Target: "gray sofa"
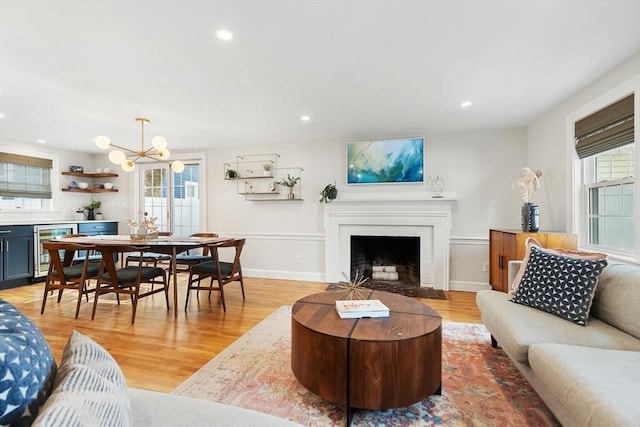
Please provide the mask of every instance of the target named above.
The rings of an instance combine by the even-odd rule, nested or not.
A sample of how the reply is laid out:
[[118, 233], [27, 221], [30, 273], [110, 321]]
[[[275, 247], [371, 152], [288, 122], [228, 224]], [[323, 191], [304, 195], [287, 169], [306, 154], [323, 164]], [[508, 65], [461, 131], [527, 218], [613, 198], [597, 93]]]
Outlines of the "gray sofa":
[[[610, 261], [600, 275], [591, 307], [587, 326], [581, 326], [546, 312], [510, 301], [512, 295], [495, 291], [482, 291], [477, 294], [476, 301], [481, 313], [482, 320], [492, 336], [492, 344], [501, 347], [564, 426], [640, 426], [640, 266]], [[512, 280], [520, 265], [513, 261], [509, 266]]]
[[176, 395], [128, 388], [123, 373], [115, 360], [107, 351], [91, 338], [75, 331], [71, 334], [63, 352], [62, 360], [57, 364], [46, 340], [37, 326], [9, 302], [0, 299], [0, 425], [44, 427], [78, 426], [125, 427], [138, 425], [147, 427], [182, 426], [251, 426], [274, 427], [299, 425], [278, 417], [242, 408]]

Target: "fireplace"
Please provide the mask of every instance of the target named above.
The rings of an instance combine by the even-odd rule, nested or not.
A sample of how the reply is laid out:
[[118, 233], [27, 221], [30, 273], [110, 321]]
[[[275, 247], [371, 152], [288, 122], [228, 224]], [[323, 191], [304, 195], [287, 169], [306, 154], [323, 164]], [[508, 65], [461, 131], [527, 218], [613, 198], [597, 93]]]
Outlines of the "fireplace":
[[419, 287], [420, 283], [420, 237], [367, 236], [351, 235], [351, 278], [355, 277], [356, 273], [361, 277], [374, 281], [382, 280], [398, 282]]
[[449, 290], [449, 235], [451, 227], [452, 205], [455, 199], [432, 199], [421, 195], [414, 197], [391, 194], [385, 194], [375, 197], [368, 195], [363, 196], [351, 195], [351, 199], [343, 196], [324, 207], [326, 282], [337, 282], [353, 277], [351, 256], [352, 250], [352, 236], [365, 236], [415, 238], [418, 242], [418, 266], [415, 270], [418, 277], [417, 283], [421, 286], [431, 286], [437, 289]]

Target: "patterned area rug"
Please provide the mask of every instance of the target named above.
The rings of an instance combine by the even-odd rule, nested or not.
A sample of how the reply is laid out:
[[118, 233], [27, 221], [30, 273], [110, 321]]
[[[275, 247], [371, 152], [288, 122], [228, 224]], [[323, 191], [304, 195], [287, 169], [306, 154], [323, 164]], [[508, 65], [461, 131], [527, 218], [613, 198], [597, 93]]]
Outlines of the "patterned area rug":
[[[410, 297], [414, 297], [436, 299], [446, 300], [447, 299], [444, 291], [430, 287], [423, 287], [400, 282], [388, 281], [367, 281], [361, 286], [374, 290], [390, 292]], [[339, 289], [336, 284], [329, 284], [325, 290], [334, 290]]]
[[[409, 407], [380, 411], [356, 411], [351, 426], [555, 426], [559, 425], [545, 405], [513, 365], [502, 350], [491, 348], [489, 333], [483, 325], [443, 322], [443, 395], [431, 397]], [[290, 367], [290, 340], [291, 306], [283, 306], [235, 342], [175, 389], [172, 393], [248, 408], [286, 418], [307, 426], [342, 426], [346, 424], [345, 408], [326, 401], [305, 389], [295, 378]]]

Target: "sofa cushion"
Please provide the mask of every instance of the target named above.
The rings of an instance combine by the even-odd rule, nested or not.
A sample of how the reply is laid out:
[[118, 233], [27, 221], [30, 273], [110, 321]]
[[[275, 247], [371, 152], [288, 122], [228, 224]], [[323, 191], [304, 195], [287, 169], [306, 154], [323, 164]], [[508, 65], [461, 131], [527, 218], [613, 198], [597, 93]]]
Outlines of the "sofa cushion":
[[599, 279], [591, 310], [592, 315], [640, 339], [640, 266], [616, 262], [611, 262], [603, 271]]
[[523, 277], [512, 301], [516, 303], [540, 309], [556, 315], [562, 318], [584, 326], [588, 318], [593, 296], [599, 275], [608, 262], [604, 259], [600, 260], [582, 259], [556, 254], [537, 247], [532, 247]]
[[10, 303], [0, 299], [0, 425], [29, 425], [37, 415], [41, 406], [50, 394], [56, 372], [56, 363], [50, 348], [39, 329], [35, 325]]
[[530, 347], [529, 364], [534, 372], [548, 388], [555, 398], [561, 400], [578, 426], [640, 426], [640, 352], [611, 350], [556, 344], [535, 344]]
[[[550, 313], [513, 303], [509, 300], [510, 296], [502, 292], [489, 290], [478, 292], [476, 296], [477, 305], [481, 312], [482, 321], [508, 355], [518, 362], [527, 364], [529, 346], [538, 343], [552, 343], [582, 345], [600, 348], [611, 349], [640, 351], [640, 340], [594, 317], [590, 318], [588, 326], [584, 327], [564, 320]], [[632, 316], [632, 312], [626, 314]]]
[[172, 394], [130, 388], [129, 391], [132, 404], [134, 419], [134, 425], [160, 427], [187, 426], [191, 427], [200, 426], [212, 427], [235, 426], [284, 427], [292, 427], [300, 425], [282, 418], [252, 410], [210, 401]]
[[69, 426], [131, 426], [133, 422], [132, 410], [124, 376], [117, 363], [107, 351], [89, 337], [74, 331], [67, 342], [52, 393], [33, 425], [37, 427], [62, 425]]

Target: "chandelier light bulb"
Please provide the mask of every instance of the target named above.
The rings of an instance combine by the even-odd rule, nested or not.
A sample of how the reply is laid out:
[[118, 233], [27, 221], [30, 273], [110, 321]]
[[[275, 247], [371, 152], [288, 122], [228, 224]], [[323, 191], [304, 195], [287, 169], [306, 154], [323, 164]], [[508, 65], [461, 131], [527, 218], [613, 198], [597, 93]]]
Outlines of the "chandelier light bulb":
[[107, 149], [111, 144], [111, 139], [106, 136], [102, 135], [95, 138], [94, 137], [94, 141], [97, 147], [101, 149]]
[[182, 161], [178, 160], [171, 162], [171, 168], [173, 172], [177, 173], [181, 173], [184, 171], [185, 167], [184, 163]]
[[126, 157], [125, 153], [119, 150], [114, 150], [109, 153], [108, 157], [111, 162], [115, 164], [121, 164], [126, 161]]
[[121, 164], [122, 169], [126, 172], [131, 172], [135, 169], [135, 165], [134, 161], [130, 160], [127, 160]]
[[160, 150], [165, 149], [167, 146], [167, 141], [164, 137], [158, 136], [157, 136], [152, 139], [152, 145], [155, 149]]
[[163, 160], [167, 160], [170, 156], [170, 152], [168, 149], [164, 148], [165, 149], [158, 149], [157, 153], [156, 154], [159, 159]]

